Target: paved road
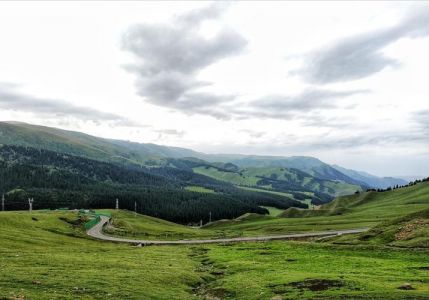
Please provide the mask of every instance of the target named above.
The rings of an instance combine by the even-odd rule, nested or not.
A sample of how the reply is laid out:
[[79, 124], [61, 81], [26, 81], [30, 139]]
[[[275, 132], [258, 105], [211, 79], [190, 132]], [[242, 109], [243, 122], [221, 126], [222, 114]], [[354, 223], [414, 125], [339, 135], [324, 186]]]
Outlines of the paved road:
[[92, 228], [86, 232], [88, 235], [95, 238], [108, 241], [147, 245], [167, 245], [190, 244], [197, 244], [220, 243], [238, 242], [259, 241], [280, 240], [300, 238], [313, 237], [333, 236], [337, 235], [359, 233], [367, 231], [368, 228], [344, 230], [332, 231], [326, 231], [306, 233], [293, 234], [281, 235], [267, 236], [245, 237], [232, 238], [214, 239], [188, 240], [163, 241], [151, 240], [137, 240], [114, 237], [104, 235], [102, 231], [104, 225], [109, 221], [109, 217], [101, 216], [101, 221]]

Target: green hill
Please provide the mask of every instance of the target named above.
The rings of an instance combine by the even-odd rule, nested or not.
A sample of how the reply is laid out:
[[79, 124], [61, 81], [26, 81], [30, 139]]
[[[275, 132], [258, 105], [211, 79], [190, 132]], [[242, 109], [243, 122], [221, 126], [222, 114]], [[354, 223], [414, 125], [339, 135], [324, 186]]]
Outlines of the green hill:
[[[0, 212], [0, 265], [0, 299], [132, 299], [196, 299], [303, 299], [427, 299], [429, 291], [427, 267], [427, 250], [393, 249], [376, 245], [365, 246], [363, 242], [357, 245], [287, 241], [281, 241], [211, 245], [134, 247], [129, 245], [94, 240], [85, 235], [82, 225], [88, 218], [69, 211], [34, 211], [31, 215], [27, 212]], [[114, 225], [124, 230], [126, 234], [138, 236], [160, 237], [165, 233], [179, 237], [196, 237], [216, 232], [208, 229], [195, 229], [153, 218], [120, 211], [113, 211]], [[406, 282], [412, 288], [408, 290], [400, 289]]]
[[256, 188], [264, 192], [278, 192], [287, 193], [292, 196], [295, 200], [312, 200], [314, 204], [319, 204], [324, 203], [336, 196], [351, 194], [363, 190], [361, 186], [338, 181], [324, 180], [318, 178], [297, 169], [289, 169], [282, 167], [274, 167], [246, 168], [235, 171], [226, 170], [209, 164], [203, 164], [200, 166], [194, 167], [193, 171], [199, 174], [211, 177], [215, 179], [231, 183], [241, 187]]
[[376, 188], [380, 188], [384, 189], [389, 187], [393, 187], [397, 185], [401, 186], [409, 183], [406, 180], [397, 178], [387, 177], [378, 177], [364, 172], [347, 169], [336, 165], [331, 166], [336, 169], [342, 173], [354, 179], [366, 183], [369, 187]]
[[[303, 201], [312, 200], [314, 204], [325, 203], [334, 197], [353, 193], [358, 190], [365, 190], [369, 185], [359, 177], [346, 175], [358, 174], [352, 170], [340, 171], [339, 167], [335, 168], [313, 157], [296, 156], [292, 157], [255, 156], [247, 155], [214, 155], [197, 152], [189, 149], [100, 138], [77, 132], [16, 122], [0, 122], [0, 144], [22, 146], [48, 150], [117, 164], [131, 166], [172, 167], [197, 173], [240, 186], [285, 193], [293, 194], [293, 199]], [[191, 160], [195, 166], [188, 167]], [[398, 182], [393, 179], [388, 182]]]
[[[192, 294], [192, 287], [202, 281], [200, 274], [193, 271], [199, 264], [189, 259], [190, 249], [185, 247], [176, 247], [172, 256], [170, 247], [152, 247], [138, 248], [120, 244], [106, 243], [89, 239], [84, 233], [82, 223], [86, 220], [79, 218], [76, 212], [48, 212], [34, 211], [31, 215], [27, 212], [0, 212], [0, 252], [1, 256], [0, 289], [0, 299], [116, 299], [197, 299]], [[167, 281], [169, 288], [164, 288]]]
[[93, 159], [130, 164], [159, 165], [161, 160], [167, 158], [177, 158], [192, 157], [205, 160], [217, 166], [222, 162], [222, 169], [233, 171], [237, 171], [236, 165], [240, 168], [255, 168], [280, 167], [299, 170], [319, 179], [342, 182], [353, 185], [367, 186], [364, 182], [352, 178], [344, 174], [327, 164], [315, 158], [298, 156], [292, 157], [253, 156], [245, 155], [215, 155], [202, 153], [188, 149], [176, 147], [170, 147], [147, 143], [140, 143], [100, 138], [78, 132], [17, 122], [0, 122], [0, 144], [17, 145], [37, 148], [75, 155], [83, 156]]
[[345, 236], [334, 240], [333, 243], [344, 244], [353, 244], [384, 245], [411, 248], [429, 248], [429, 208], [419, 211], [397, 218], [384, 222], [376, 226], [369, 231], [355, 236]]
[[169, 157], [174, 157], [195, 156], [196, 152], [187, 149], [163, 146], [152, 144], [143, 144], [124, 141], [104, 139], [77, 132], [48, 127], [15, 122], [0, 122], [0, 144], [15, 145], [38, 148], [43, 149], [101, 160], [112, 162], [116, 162], [138, 164], [152, 164], [162, 158]]
[[316, 210], [289, 208], [276, 217], [265, 216], [257, 220], [246, 220], [239, 222], [235, 220], [226, 221], [212, 225], [210, 229], [239, 231], [246, 235], [298, 232], [312, 230], [330, 230], [342, 228], [371, 228], [385, 222], [424, 210], [429, 207], [429, 182], [423, 182], [412, 186], [383, 192], [369, 192], [353, 195], [340, 197]]
[[184, 170], [165, 167], [151, 168], [124, 166], [46, 150], [26, 147], [2, 145], [0, 149], [0, 191], [6, 195], [6, 210], [28, 209], [27, 198], [35, 198], [34, 209], [67, 207], [72, 208], [114, 208], [116, 198], [120, 200], [121, 207], [133, 210], [136, 203], [139, 212], [181, 223], [208, 221], [210, 212], [213, 220], [237, 217], [247, 212], [268, 213], [261, 205], [272, 206], [285, 209], [291, 206], [307, 207], [307, 205], [284, 196], [239, 189], [230, 184]]
[[260, 156], [253, 156], [231, 157], [225, 156], [224, 160], [229, 158], [231, 163], [235, 164], [241, 168], [262, 168], [279, 167], [291, 169], [297, 169], [319, 179], [323, 180], [338, 181], [354, 185], [362, 186], [366, 186], [366, 183], [352, 178], [346, 175], [329, 165], [316, 158], [303, 156], [282, 157]]

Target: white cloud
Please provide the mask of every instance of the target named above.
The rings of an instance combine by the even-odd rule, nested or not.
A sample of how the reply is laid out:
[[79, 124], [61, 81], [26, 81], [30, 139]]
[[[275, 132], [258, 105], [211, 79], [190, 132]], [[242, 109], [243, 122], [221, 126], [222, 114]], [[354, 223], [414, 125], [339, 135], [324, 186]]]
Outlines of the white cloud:
[[[27, 103], [40, 104], [30, 112], [31, 105], [19, 109], [3, 96], [0, 120], [16, 120], [80, 130], [99, 136], [173, 145], [211, 152], [233, 152], [284, 155], [313, 155], [333, 163], [388, 174], [404, 173], [406, 165], [393, 157], [400, 157], [402, 162], [410, 161], [410, 174], [419, 173], [422, 166], [429, 168], [429, 163], [424, 153], [429, 146], [425, 113], [428, 109], [429, 89], [427, 85], [429, 38], [421, 34], [426, 27], [425, 19], [413, 17], [416, 12], [426, 9], [426, 3], [337, 3], [333, 5], [311, 3], [313, 9], [308, 9], [308, 3], [272, 2], [236, 2], [225, 9], [198, 2], [168, 3], [161, 2], [19, 3], [0, 3], [0, 34], [2, 41], [0, 52], [0, 81], [21, 84], [17, 87], [3, 87], [3, 91], [14, 89], [20, 96], [25, 95]], [[337, 77], [338, 59], [332, 64], [317, 64], [316, 80], [307, 81], [289, 73], [302, 65], [311, 54], [331, 49], [344, 50], [344, 39], [348, 37], [363, 37], [352, 43], [365, 54], [351, 64], [364, 72], [354, 72]], [[148, 127], [114, 126], [113, 118], [151, 125]], [[110, 119], [110, 125], [90, 121], [70, 122], [71, 114], [75, 118]], [[394, 28], [402, 34], [384, 40], [380, 48], [376, 40]], [[128, 39], [125, 47], [131, 51], [123, 51], [123, 36], [133, 27], [131, 35], [140, 39]], [[49, 103], [52, 114], [48, 119], [41, 112]], [[124, 65], [132, 66], [137, 73], [131, 73], [124, 69]], [[405, 23], [409, 31], [404, 31], [395, 25]], [[320, 72], [331, 76], [320, 81]], [[414, 20], [423, 20], [420, 26], [414, 25]], [[369, 66], [373, 59], [382, 63]], [[137, 77], [139, 82], [136, 95], [135, 82]], [[328, 56], [318, 55], [319, 60]], [[395, 68], [388, 68], [394, 62]]]

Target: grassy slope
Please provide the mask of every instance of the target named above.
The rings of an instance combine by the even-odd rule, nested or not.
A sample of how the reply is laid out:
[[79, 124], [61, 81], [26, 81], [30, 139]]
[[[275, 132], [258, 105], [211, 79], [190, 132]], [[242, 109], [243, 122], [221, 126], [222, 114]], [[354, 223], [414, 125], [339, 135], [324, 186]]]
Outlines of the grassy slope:
[[369, 231], [358, 235], [349, 236], [345, 236], [333, 239], [334, 243], [358, 244], [377, 245], [386, 245], [399, 247], [418, 248], [429, 248], [429, 208], [424, 210], [420, 211], [384, 222], [376, 226]]
[[284, 211], [284, 210], [273, 207], [262, 206], [262, 207], [267, 209], [269, 211], [269, 215], [275, 217], [276, 217], [283, 213]]
[[[319, 182], [314, 181], [312, 177], [309, 176], [302, 179], [302, 181], [298, 178], [297, 174], [288, 169], [276, 167], [256, 168], [248, 168], [244, 169], [239, 172], [227, 172], [211, 167], [198, 167], [193, 168], [194, 172], [203, 175], [208, 176], [221, 181], [226, 181], [235, 185], [249, 188], [253, 188], [257, 187], [257, 182], [263, 177], [270, 178], [274, 173], [278, 180], [282, 180], [288, 182], [291, 180], [312, 191], [330, 193], [327, 189], [332, 189], [335, 196], [351, 194], [357, 190], [361, 190], [360, 186], [340, 182], [326, 181], [320, 181], [324, 184], [321, 186]], [[270, 189], [272, 186], [264, 186], [262, 187]], [[289, 177], [286, 176], [287, 173]]]
[[14, 123], [12, 124], [0, 122], [0, 132], [2, 132], [0, 139], [0, 143], [26, 146], [40, 148], [77, 155], [84, 156], [90, 158], [111, 161], [118, 161], [129, 160], [135, 162], [148, 158], [135, 154], [133, 158], [125, 152], [124, 149], [111, 143], [107, 140], [77, 132], [61, 130], [54, 128], [33, 125], [22, 123]]
[[[21, 295], [28, 299], [214, 299], [270, 299], [279, 294], [285, 299], [323, 298], [338, 299], [350, 298], [391, 299], [425, 299], [429, 296], [428, 251], [418, 251], [392, 250], [387, 248], [328, 245], [303, 242], [288, 242], [244, 243], [225, 245], [138, 247], [91, 240], [83, 235], [81, 229], [58, 218], [65, 217], [71, 222], [76, 221], [76, 213], [44, 212], [34, 212], [35, 222], [28, 213], [17, 212], [0, 213], [0, 267], [0, 299]], [[118, 212], [116, 218], [129, 221], [132, 217], [137, 226], [152, 227], [153, 233], [172, 229], [185, 231], [189, 228], [155, 219], [133, 218], [130, 213]], [[337, 287], [328, 286], [325, 291], [313, 291], [301, 286], [319, 280], [335, 280], [329, 283], [341, 285]], [[409, 283], [417, 290], [403, 291], [396, 288], [405, 283]]]
[[208, 176], [218, 180], [226, 181], [235, 185], [250, 186], [256, 186], [256, 182], [260, 179], [252, 176], [241, 175], [238, 173], [221, 171], [215, 168], [209, 167], [210, 168], [204, 167], [196, 167], [198, 168], [193, 168], [194, 172], [199, 174]]
[[208, 193], [213, 194], [217, 193], [212, 189], [209, 189], [204, 187], [196, 186], [186, 186], [185, 189], [189, 191], [197, 192], [202, 193]]
[[[427, 299], [429, 295], [429, 273], [423, 268], [428, 266], [427, 256], [429, 252], [419, 251], [398, 251], [381, 248], [370, 249], [366, 248], [292, 242], [271, 242], [269, 243], [253, 243], [211, 247], [207, 257], [213, 261], [216, 268], [222, 270], [223, 276], [217, 281], [212, 284], [212, 288], [224, 289], [224, 294], [229, 295], [228, 299], [270, 299], [276, 295], [286, 299]], [[325, 290], [314, 291], [310, 289], [317, 288], [318, 280], [333, 280], [333, 284], [338, 286], [327, 286]], [[417, 290], [411, 291], [402, 291], [397, 288], [405, 283], [409, 283]]]
[[189, 239], [203, 237], [227, 237], [265, 235], [281, 234], [295, 232], [315, 231], [372, 227], [385, 221], [419, 211], [429, 207], [429, 182], [410, 187], [382, 193], [365, 193], [339, 198], [317, 210], [307, 210], [289, 209], [275, 217], [271, 215], [254, 217], [253, 214], [232, 220], [222, 220], [206, 225], [201, 229], [193, 229], [175, 224], [161, 227], [154, 221], [159, 219], [147, 217], [139, 217], [137, 221], [132, 214], [121, 213], [118, 217], [122, 221], [115, 224], [119, 230], [110, 232], [112, 233], [125, 236], [152, 239]]
[[121, 162], [137, 164], [143, 164], [150, 160], [158, 161], [161, 157], [175, 157], [194, 156], [200, 154], [191, 150], [174, 147], [170, 147], [151, 144], [143, 144], [105, 139], [78, 132], [63, 130], [44, 126], [40, 126], [16, 122], [0, 122], [0, 144], [11, 144], [39, 148], [76, 155], [88, 157], [88, 158], [114, 162]]
[[13, 296], [24, 295], [26, 299], [130, 299], [192, 299], [191, 286], [196, 285], [201, 279], [194, 271], [197, 264], [187, 258], [191, 251], [185, 247], [178, 247], [173, 250], [168, 247], [156, 247], [138, 248], [116, 244], [93, 241], [85, 237], [79, 229], [75, 229], [65, 221], [61, 221], [58, 217], [66, 217], [72, 220], [76, 219], [76, 213], [44, 213], [36, 212], [32, 214], [38, 221], [33, 221], [27, 212], [0, 212], [0, 269], [0, 299], [8, 299]]
[[177, 224], [145, 215], [138, 215], [136, 216], [132, 213], [124, 211], [116, 211], [110, 210], [113, 218], [113, 226], [106, 227], [105, 232], [110, 235], [119, 236], [123, 236], [137, 239], [160, 240], [183, 239], [194, 239], [210, 237], [224, 237], [222, 231], [194, 228]]
[[258, 188], [247, 187], [241, 186], [237, 186], [240, 188], [246, 190], [258, 192], [263, 192], [278, 195], [284, 196], [288, 197], [293, 198], [293, 194], [284, 192], [280, 192], [269, 190], [262, 189]]
[[325, 230], [347, 228], [352, 228], [371, 227], [388, 220], [425, 209], [429, 207], [429, 182], [425, 182], [414, 186], [381, 193], [372, 192], [338, 198], [332, 202], [322, 206], [321, 210], [307, 210], [289, 209], [284, 212], [284, 218], [276, 218], [266, 217], [261, 219], [238, 222], [234, 221], [212, 224], [211, 229], [221, 230], [224, 229], [239, 232], [244, 235], [249, 235], [292, 232], [318, 230]]

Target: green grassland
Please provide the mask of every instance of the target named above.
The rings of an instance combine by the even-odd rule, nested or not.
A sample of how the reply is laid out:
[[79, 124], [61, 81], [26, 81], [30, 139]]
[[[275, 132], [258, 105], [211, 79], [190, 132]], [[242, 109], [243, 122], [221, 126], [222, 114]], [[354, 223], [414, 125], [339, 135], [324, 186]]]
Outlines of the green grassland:
[[396, 247], [413, 248], [429, 248], [429, 208], [404, 216], [386, 221], [376, 226], [367, 232], [357, 235], [338, 237], [331, 241], [337, 244], [368, 245], [377, 245], [382, 244]]
[[[428, 252], [420, 251], [408, 252], [381, 248], [377, 249], [294, 242], [271, 242], [269, 243], [254, 243], [207, 247], [207, 257], [222, 276], [216, 281], [209, 285], [213, 291], [220, 291], [230, 299], [271, 299], [276, 296], [280, 299], [426, 299], [429, 295], [429, 275], [427, 270], [428, 262], [427, 258]], [[397, 289], [405, 283], [409, 283], [416, 290], [406, 291]]]
[[216, 168], [210, 167], [197, 167], [192, 169], [194, 172], [199, 174], [211, 177], [218, 180], [225, 181], [231, 183], [235, 185], [246, 186], [256, 186], [258, 180], [260, 179], [252, 176], [241, 175], [235, 172], [228, 172], [222, 171]]
[[194, 270], [199, 264], [189, 259], [190, 249], [185, 247], [178, 247], [173, 250], [168, 247], [154, 247], [140, 248], [91, 240], [85, 236], [76, 213], [68, 213], [54, 212], [48, 213], [36, 212], [32, 214], [21, 212], [0, 212], [0, 270], [0, 299], [22, 299], [53, 299], [192, 299], [192, 288], [202, 280]]
[[199, 154], [194, 151], [182, 148], [162, 146], [153, 144], [144, 144], [115, 140], [101, 138], [78, 132], [70, 131], [18, 122], [0, 122], [0, 144], [13, 145], [18, 145], [38, 148], [75, 155], [82, 156], [93, 159], [105, 161], [139, 165], [144, 164], [159, 164], [161, 159], [165, 157], [176, 157], [195, 156]]
[[429, 182], [425, 182], [417, 185], [385, 192], [367, 192], [348, 196], [340, 197], [316, 210], [302, 210], [291, 208], [280, 214], [277, 218], [267, 217], [254, 220], [243, 220], [239, 222], [235, 220], [227, 222], [214, 223], [208, 228], [219, 230], [225, 229], [226, 230], [239, 232], [243, 235], [250, 235], [282, 233], [321, 230], [325, 230], [372, 227], [389, 220], [410, 214], [428, 208], [429, 204]]
[[[0, 299], [111, 299], [269, 299], [280, 296], [284, 299], [328, 298], [333, 299], [426, 299], [429, 295], [428, 250], [402, 250], [373, 245], [367, 247], [356, 245], [351, 246], [326, 243], [284, 241], [193, 246], [158, 246], [140, 247], [93, 240], [83, 234], [82, 223], [86, 220], [71, 212], [35, 212], [31, 215], [25, 212], [0, 213], [0, 267]], [[183, 226], [159, 220], [142, 221], [146, 225], [152, 223], [154, 233], [165, 229], [184, 230]], [[132, 214], [125, 212], [116, 212], [116, 218], [130, 219]], [[397, 288], [406, 283], [411, 284], [413, 290], [401, 290]], [[137, 223], [146, 217], [135, 217]]]
[[109, 235], [127, 237], [136, 239], [159, 240], [194, 239], [212, 237], [225, 237], [224, 231], [217, 231], [215, 230], [195, 228], [178, 224], [152, 217], [119, 210], [109, 210], [112, 214], [112, 225], [105, 228], [105, 232]]
[[[293, 198], [293, 194], [285, 192], [281, 192], [270, 190], [258, 188], [249, 187], [241, 186], [237, 186], [241, 189], [257, 192], [261, 192], [273, 194]], [[314, 193], [308, 193], [311, 195]]]
[[273, 215], [246, 214], [239, 218], [211, 224], [202, 228], [193, 228], [129, 212], [108, 210], [113, 214], [113, 229], [107, 229], [109, 234], [152, 239], [175, 239], [266, 234], [366, 227], [372, 227], [369, 231], [361, 234], [303, 241], [282, 241], [190, 246], [155, 246], [141, 247], [94, 240], [85, 235], [82, 224], [88, 220], [75, 212], [37, 211], [31, 215], [27, 212], [0, 212], [0, 299], [429, 299], [429, 214], [429, 182], [382, 193], [363, 193], [340, 198], [315, 210], [301, 210], [286, 218], [287, 212], [272, 211]]
[[[240, 187], [250, 190], [258, 189], [260, 191], [270, 192], [273, 188], [271, 184], [261, 184], [259, 181], [263, 178], [270, 179], [290, 184], [292, 186], [298, 186], [301, 192], [307, 193], [310, 197], [311, 192], [320, 192], [329, 194], [333, 196], [337, 196], [351, 194], [362, 188], [359, 186], [342, 182], [323, 180], [319, 180], [309, 175], [299, 171], [276, 167], [252, 168], [247, 168], [237, 171], [228, 171], [214, 167], [208, 166], [201, 166], [193, 168], [193, 172], [203, 175], [222, 181], [228, 182]], [[282, 190], [272, 191], [293, 198], [293, 195], [289, 192], [293, 191], [284, 187]]]
[[212, 194], [217, 193], [212, 189], [210, 189], [198, 186], [188, 186], [184, 188], [186, 189], [186, 190], [194, 192], [204, 193], [208, 193]]
[[156, 239], [187, 239], [207, 237], [231, 237], [264, 235], [283, 234], [299, 232], [347, 229], [373, 227], [383, 222], [410, 214], [429, 207], [429, 181], [414, 186], [381, 193], [373, 192], [362, 193], [338, 198], [332, 202], [322, 206], [318, 209], [312, 209], [304, 210], [293, 208], [283, 211], [276, 210], [274, 214], [266, 215], [248, 214], [232, 220], [219, 220], [206, 225], [202, 228], [192, 228], [185, 226], [180, 226], [176, 224], [145, 216], [136, 218], [133, 214], [113, 211], [114, 226], [107, 233], [133, 238]]
[[262, 206], [262, 207], [267, 209], [269, 212], [269, 216], [276, 217], [278, 216], [284, 212], [284, 210], [273, 207]]

